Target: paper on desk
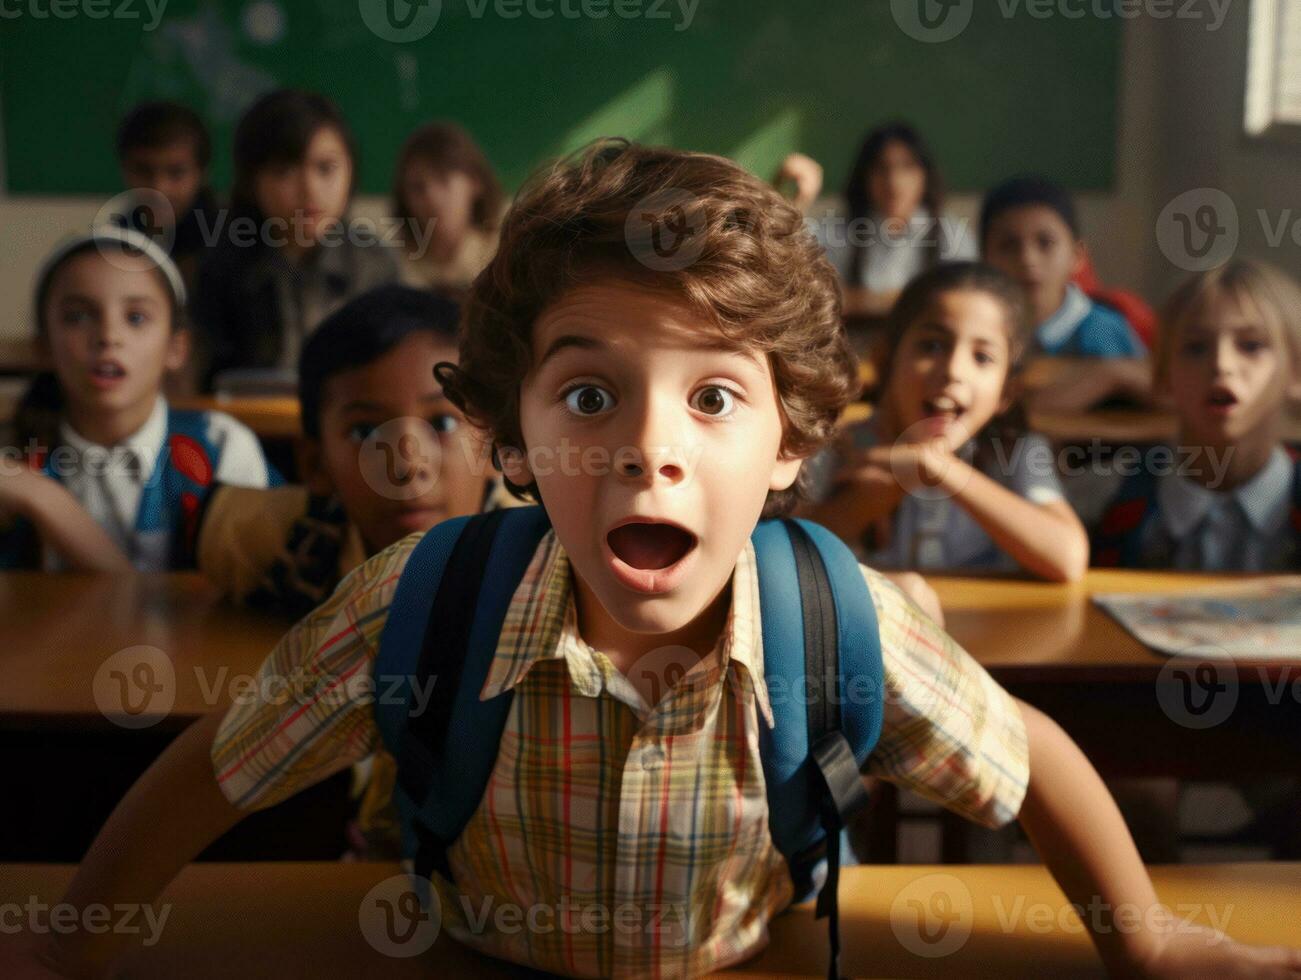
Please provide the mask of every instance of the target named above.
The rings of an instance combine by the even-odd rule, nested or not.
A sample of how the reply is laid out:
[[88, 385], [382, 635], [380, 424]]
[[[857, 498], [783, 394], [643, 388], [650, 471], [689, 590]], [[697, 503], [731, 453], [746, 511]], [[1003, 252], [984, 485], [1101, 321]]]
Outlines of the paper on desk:
[[1277, 576], [1175, 594], [1129, 593], [1096, 594], [1091, 598], [1139, 641], [1155, 650], [1172, 655], [1186, 654], [1202, 658], [1301, 659], [1301, 576]]

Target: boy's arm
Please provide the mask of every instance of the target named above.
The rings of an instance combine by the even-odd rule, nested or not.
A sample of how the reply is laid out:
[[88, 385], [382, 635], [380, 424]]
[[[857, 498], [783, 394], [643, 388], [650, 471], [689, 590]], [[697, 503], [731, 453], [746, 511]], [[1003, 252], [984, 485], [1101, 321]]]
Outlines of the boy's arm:
[[[1030, 752], [1030, 779], [1019, 818], [1024, 830], [1070, 902], [1087, 909], [1102, 908], [1103, 921], [1090, 914], [1086, 925], [1099, 927], [1091, 937], [1110, 975], [1153, 977], [1215, 976], [1220, 978], [1256, 976], [1301, 976], [1301, 950], [1244, 946], [1210, 930], [1179, 923], [1159, 901], [1121, 815], [1099, 776], [1073, 741], [1047, 716], [1019, 700]], [[1127, 911], [1118, 923], [1111, 918], [1122, 907]], [[1138, 909], [1132, 920], [1127, 912]]]
[[125, 554], [67, 489], [55, 480], [22, 466], [14, 471], [0, 474], [0, 510], [27, 519], [35, 528], [43, 544], [53, 549], [72, 571], [127, 571], [132, 568]]
[[[112, 909], [116, 903], [151, 904], [187, 863], [240, 820], [245, 813], [230, 804], [216, 783], [211, 755], [213, 738], [225, 712], [217, 711], [199, 720], [173, 741], [119, 803], [95, 839], [62, 901], [79, 908], [98, 902]], [[67, 977], [97, 977], [104, 974], [114, 959], [130, 944], [131, 936], [109, 929], [101, 935], [81, 929], [67, 934], [53, 933], [37, 954], [46, 966]], [[178, 802], [184, 800], [182, 817], [178, 819]]]
[[1030, 411], [1072, 413], [1084, 412], [1111, 398], [1123, 398], [1143, 404], [1153, 404], [1151, 365], [1145, 357], [1070, 358], [1070, 370], [1061, 372], [1048, 383], [1029, 392], [1025, 398]]

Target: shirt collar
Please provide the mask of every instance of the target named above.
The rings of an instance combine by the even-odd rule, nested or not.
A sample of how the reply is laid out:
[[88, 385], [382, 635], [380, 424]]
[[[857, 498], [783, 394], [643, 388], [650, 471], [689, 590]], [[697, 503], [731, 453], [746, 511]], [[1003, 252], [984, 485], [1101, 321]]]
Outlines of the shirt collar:
[[1176, 473], [1158, 485], [1158, 500], [1162, 521], [1173, 536], [1177, 538], [1191, 533], [1216, 504], [1227, 499], [1236, 499], [1252, 528], [1259, 534], [1276, 534], [1287, 521], [1291, 503], [1294, 466], [1288, 453], [1281, 447], [1275, 447], [1266, 464], [1252, 478], [1228, 493], [1209, 489], [1183, 475]]
[[104, 447], [83, 437], [65, 420], [60, 423], [60, 435], [62, 443], [75, 451], [78, 455], [116, 452], [125, 452], [134, 456], [140, 464], [137, 474], [140, 483], [145, 482], [152, 473], [158, 456], [162, 449], [167, 430], [168, 407], [165, 397], [158, 395], [150, 414], [142, 426], [114, 446]]
[[[494, 658], [479, 697], [484, 701], [518, 685], [537, 662], [566, 659], [571, 681], [584, 696], [597, 696], [602, 680], [585, 643], [578, 635], [568, 559], [553, 531], [547, 531], [507, 608]], [[725, 677], [733, 664], [741, 669], [729, 673], [743, 689], [753, 694], [761, 714], [770, 728], [774, 721], [762, 670], [763, 656], [759, 611], [757, 566], [753, 546], [748, 540], [738, 559], [732, 582], [732, 597], [728, 618], [717, 647]]]
[[1036, 339], [1039, 346], [1047, 351], [1052, 351], [1064, 344], [1089, 313], [1092, 305], [1087, 296], [1074, 283], [1068, 283], [1062, 306], [1036, 328]]

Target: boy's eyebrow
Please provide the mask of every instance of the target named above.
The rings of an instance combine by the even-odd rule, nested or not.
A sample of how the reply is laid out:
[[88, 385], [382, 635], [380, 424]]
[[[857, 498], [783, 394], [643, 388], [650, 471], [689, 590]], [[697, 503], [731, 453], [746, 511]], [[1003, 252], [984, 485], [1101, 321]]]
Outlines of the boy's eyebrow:
[[577, 335], [562, 335], [550, 344], [538, 364], [539, 370], [552, 357], [567, 349], [593, 350], [600, 349], [605, 346], [602, 342], [594, 338]]

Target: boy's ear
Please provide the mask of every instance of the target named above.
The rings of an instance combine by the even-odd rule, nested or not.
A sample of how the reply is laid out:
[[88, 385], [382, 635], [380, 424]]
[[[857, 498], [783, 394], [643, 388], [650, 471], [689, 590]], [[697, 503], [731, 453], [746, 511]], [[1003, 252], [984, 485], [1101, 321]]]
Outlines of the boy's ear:
[[805, 457], [800, 456], [794, 457], [787, 457], [779, 455], [772, 473], [769, 490], [780, 491], [789, 489], [795, 482], [798, 477], [801, 467], [805, 461]]
[[504, 476], [511, 483], [520, 487], [527, 487], [535, 481], [527, 458], [527, 454], [514, 447], [499, 446], [495, 448], [494, 453]]
[[169, 339], [164, 363], [167, 371], [176, 371], [184, 367], [189, 357], [191, 345], [190, 331], [186, 329], [173, 330]]
[[313, 496], [330, 496], [334, 491], [334, 485], [324, 464], [323, 449], [320, 440], [302, 435], [295, 443], [294, 447], [296, 464], [303, 483]]

